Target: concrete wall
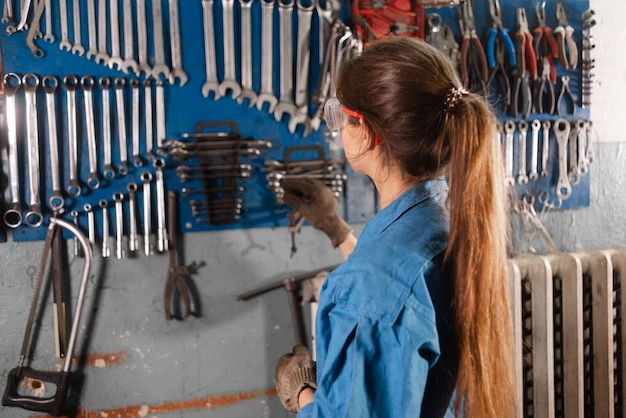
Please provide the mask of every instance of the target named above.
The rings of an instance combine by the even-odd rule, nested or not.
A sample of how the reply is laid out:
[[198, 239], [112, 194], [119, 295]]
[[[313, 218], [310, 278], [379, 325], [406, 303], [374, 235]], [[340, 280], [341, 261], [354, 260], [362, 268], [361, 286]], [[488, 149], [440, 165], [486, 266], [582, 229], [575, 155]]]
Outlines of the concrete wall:
[[[80, 404], [79, 417], [217, 417], [224, 418], [288, 417], [273, 392], [273, 371], [276, 358], [290, 349], [294, 341], [285, 291], [279, 289], [246, 302], [236, 301], [235, 295], [290, 273], [304, 272], [337, 263], [341, 260], [320, 232], [305, 227], [297, 237], [298, 252], [290, 259], [290, 236], [285, 228], [243, 230], [187, 234], [184, 238], [185, 262], [202, 261], [204, 265], [193, 278], [199, 298], [201, 317], [166, 322], [163, 310], [163, 292], [167, 269], [167, 256], [156, 256], [119, 260], [112, 258], [104, 262], [98, 256], [89, 287], [78, 342], [81, 361], [72, 367], [82, 379], [81, 391], [68, 400]], [[592, 118], [601, 142], [596, 145], [596, 161], [591, 170], [591, 204], [588, 208], [549, 214], [545, 225], [559, 248], [565, 250], [587, 247], [602, 248], [611, 245], [626, 245], [626, 198], [623, 191], [626, 174], [625, 119], [626, 59], [619, 53], [626, 29], [620, 21], [623, 14], [615, 11], [622, 3], [618, 0], [592, 1], [600, 25], [594, 31], [597, 64], [592, 107]], [[0, 389], [4, 389], [8, 371], [16, 366], [32, 294], [31, 277], [39, 262], [42, 243], [8, 243], [0, 244], [0, 331]], [[51, 314], [43, 317], [34, 368], [51, 371], [61, 363], [55, 359], [51, 333]], [[27, 417], [40, 415], [21, 409], [0, 407], [0, 417]], [[516, 240], [522, 248], [525, 233], [518, 219], [514, 218]], [[80, 258], [72, 261], [72, 277], [77, 277], [82, 266]]]

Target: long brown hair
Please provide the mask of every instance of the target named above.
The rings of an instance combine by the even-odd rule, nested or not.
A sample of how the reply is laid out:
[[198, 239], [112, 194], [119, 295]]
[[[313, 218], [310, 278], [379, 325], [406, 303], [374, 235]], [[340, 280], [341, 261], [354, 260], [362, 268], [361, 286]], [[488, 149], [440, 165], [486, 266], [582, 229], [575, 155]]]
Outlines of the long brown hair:
[[513, 363], [512, 325], [509, 307], [506, 266], [507, 212], [501, 149], [496, 139], [496, 119], [485, 97], [464, 91], [452, 109], [445, 103], [453, 89], [462, 89], [458, 75], [446, 57], [426, 42], [403, 37], [392, 37], [370, 43], [360, 55], [349, 60], [342, 65], [337, 78], [337, 97], [344, 106], [361, 114], [372, 139], [378, 133], [385, 159], [398, 165], [409, 178], [424, 180], [445, 174], [449, 180], [448, 206], [450, 214], [450, 231], [449, 244], [444, 259], [444, 270], [452, 280], [452, 304], [458, 368], [456, 372], [456, 415], [462, 411], [467, 417], [498, 418], [513, 416], [516, 406], [515, 375]]

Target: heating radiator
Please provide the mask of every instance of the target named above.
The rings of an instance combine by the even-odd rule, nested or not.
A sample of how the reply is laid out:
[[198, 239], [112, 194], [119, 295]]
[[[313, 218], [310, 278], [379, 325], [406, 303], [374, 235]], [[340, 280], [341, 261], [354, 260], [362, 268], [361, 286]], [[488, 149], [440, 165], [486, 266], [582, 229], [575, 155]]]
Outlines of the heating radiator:
[[622, 278], [626, 272], [626, 248], [610, 248], [603, 250], [585, 250], [569, 253], [552, 253], [545, 255], [521, 255], [508, 261], [515, 337], [515, 350], [519, 406], [518, 417], [555, 418], [626, 418], [626, 389], [624, 383], [624, 366], [626, 362], [625, 337], [622, 322], [626, 315], [626, 284], [622, 285]]

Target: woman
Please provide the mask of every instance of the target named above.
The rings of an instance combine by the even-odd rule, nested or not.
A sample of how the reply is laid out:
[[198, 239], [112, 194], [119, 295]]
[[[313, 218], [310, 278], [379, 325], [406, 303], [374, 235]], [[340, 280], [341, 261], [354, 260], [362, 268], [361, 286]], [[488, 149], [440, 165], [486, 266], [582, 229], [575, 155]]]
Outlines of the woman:
[[341, 66], [337, 79], [337, 103], [330, 102], [325, 109], [329, 128], [340, 128], [346, 157], [355, 171], [368, 175], [376, 185], [381, 209], [366, 225], [357, 242], [347, 224], [339, 217], [333, 195], [320, 183], [310, 180], [283, 183], [286, 203], [301, 212], [313, 226], [326, 232], [347, 260], [328, 276], [320, 294], [316, 335], [317, 372], [306, 348], [299, 346], [278, 361], [276, 373], [277, 390], [283, 404], [300, 417], [429, 417], [452, 416], [498, 418], [515, 416], [516, 407], [511, 326], [507, 294], [506, 265], [507, 209], [500, 147], [496, 139], [495, 118], [484, 98], [464, 90], [452, 65], [441, 53], [423, 41], [401, 37], [378, 40]]

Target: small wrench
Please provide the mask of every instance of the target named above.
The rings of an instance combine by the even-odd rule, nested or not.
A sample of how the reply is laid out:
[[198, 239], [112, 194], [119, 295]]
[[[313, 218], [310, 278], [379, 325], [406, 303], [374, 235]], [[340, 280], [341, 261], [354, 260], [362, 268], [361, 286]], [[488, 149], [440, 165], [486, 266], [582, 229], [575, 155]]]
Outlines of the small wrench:
[[539, 131], [541, 127], [540, 121], [536, 119], [531, 122], [531, 134], [532, 132], [531, 141], [531, 169], [529, 179], [534, 181], [539, 178], [538, 169], [538, 155]]
[[202, 95], [207, 98], [208, 98], [211, 92], [213, 92], [215, 101], [221, 97], [219, 90], [219, 83], [217, 77], [215, 42], [213, 15], [213, 0], [202, 0], [203, 14], [204, 38], [205, 58], [206, 76], [206, 80], [202, 88]]
[[87, 0], [87, 6], [88, 28], [88, 42], [89, 46], [85, 56], [89, 59], [95, 58], [98, 52], [97, 47], [97, 32], [96, 19], [95, 0]]
[[40, 25], [41, 19], [43, 15], [45, 3], [42, 0], [37, 6], [33, 18], [31, 22], [30, 29], [27, 34], [26, 43], [30, 50], [32, 51], [35, 58], [43, 58], [45, 54], [44, 51], [37, 47], [34, 43], [34, 39], [41, 34]]
[[122, 71], [127, 74], [129, 67], [135, 74], [139, 74], [137, 63], [135, 59], [134, 52], [133, 18], [132, 13], [131, 0], [123, 0], [123, 14], [124, 36], [124, 58], [122, 66]]
[[124, 62], [120, 53], [120, 39], [119, 14], [118, 1], [114, 0], [110, 2], [110, 21], [111, 43], [111, 55], [108, 61], [109, 68], [113, 69], [116, 65], [119, 70], [123, 70]]
[[102, 209], [102, 257], [106, 258], [110, 257], [110, 250], [109, 235], [110, 231], [109, 222], [110, 222], [109, 215], [108, 203], [105, 199], [99, 200], [99, 205]]
[[169, 79], [170, 72], [169, 68], [165, 63], [164, 41], [164, 37], [162, 17], [162, 9], [161, 0], [152, 0], [152, 6], [153, 28], [152, 26], [154, 49], [154, 55], [155, 63], [152, 69], [151, 76], [156, 79], [160, 79], [160, 75], [163, 75], [165, 79]]
[[146, 146], [148, 156], [153, 156], [153, 150], [154, 146], [153, 137], [153, 114], [152, 91], [152, 82], [148, 79], [144, 79], [144, 110]]
[[81, 34], [81, 26], [80, 3], [81, 0], [74, 0], [73, 5], [73, 11], [74, 33], [74, 45], [71, 51], [73, 54], [77, 54], [81, 56], [85, 53], [85, 49], [82, 45]]
[[135, 167], [139, 167], [143, 165], [143, 161], [140, 154], [140, 125], [139, 109], [140, 105], [139, 88], [139, 79], [134, 78], [129, 81], [132, 89], [132, 138], [133, 160], [133, 164]]
[[51, 75], [47, 75], [42, 80], [42, 84], [46, 94], [47, 120], [50, 161], [51, 178], [52, 184], [52, 192], [48, 203], [53, 211], [57, 211], [64, 206], [64, 198], [61, 193], [61, 185], [60, 174], [58, 136], [56, 121], [56, 107], [55, 92], [58, 86], [58, 81], [56, 77]]
[[513, 161], [514, 159], [513, 144], [515, 128], [515, 124], [512, 120], [507, 120], [504, 125], [505, 137], [504, 145], [505, 151], [505, 158], [506, 176], [505, 181], [507, 185], [511, 186], [515, 186], [515, 180], [513, 174]]
[[151, 188], [152, 174], [146, 171], [141, 174], [140, 178], [143, 184], [142, 190], [143, 192], [143, 224], [144, 246], [144, 251], [146, 256], [152, 255], [153, 251], [153, 247], [151, 235], [151, 226], [152, 222], [151, 217], [152, 210], [151, 209]]
[[262, 39], [264, 40], [261, 44], [261, 89], [256, 102], [256, 106], [259, 111], [263, 110], [264, 103], [268, 104], [267, 112], [273, 113], [277, 104], [278, 100], [273, 91], [273, 13], [275, 0], [261, 0], [262, 26]]
[[542, 166], [541, 177], [547, 177], [549, 173], [548, 168], [549, 150], [550, 134], [551, 122], [546, 120], [547, 121], [543, 121], [542, 126], [543, 139], [542, 148]]
[[145, 73], [146, 78], [150, 77], [151, 67], [148, 60], [148, 41], [147, 36], [148, 36], [146, 24], [147, 24], [145, 1], [137, 1], [136, 6], [137, 39], [138, 45], [138, 59], [139, 63], [138, 70]]
[[6, 225], [11, 228], [16, 228], [22, 224], [22, 215], [21, 210], [19, 174], [20, 173], [19, 162], [17, 132], [17, 113], [15, 95], [21, 85], [21, 79], [16, 73], [9, 73], [4, 75], [3, 80], [4, 89], [6, 100], [7, 135], [8, 139], [9, 181], [11, 196], [11, 204], [4, 214], [4, 220]]
[[117, 121], [119, 145], [120, 163], [118, 167], [118, 173], [125, 176], [128, 172], [128, 164], [126, 120], [125, 111], [124, 91], [125, 79], [121, 77], [117, 77], [114, 82], [115, 86], [116, 105], [117, 115]]
[[172, 70], [169, 77], [170, 84], [175, 84], [176, 77], [180, 80], [180, 85], [181, 87], [187, 83], [188, 77], [182, 66], [182, 51], [180, 35], [179, 21], [178, 0], [169, 0], [169, 12], [170, 40], [171, 52]]
[[95, 123], [94, 113], [95, 111], [93, 97], [93, 89], [96, 83], [94, 77], [90, 76], [84, 76], [81, 80], [82, 90], [83, 88], [84, 105], [86, 128], [88, 150], [89, 172], [89, 177], [86, 185], [92, 190], [100, 187], [100, 182], [98, 177], [97, 162], [97, 153]]
[[570, 124], [566, 119], [560, 118], [554, 122], [553, 127], [558, 147], [558, 154], [559, 172], [556, 189], [556, 196], [559, 198], [564, 200], [570, 197], [571, 193], [571, 185], [568, 177], [567, 166], [567, 143], [570, 131]]
[[296, 115], [297, 109], [293, 101], [293, 74], [292, 15], [295, 0], [278, 0], [279, 9], [280, 29], [280, 98], [274, 112], [275, 119], [280, 122], [286, 112], [292, 118]]
[[310, 118], [308, 113], [309, 89], [310, 44], [312, 15], [314, 8], [314, 4], [309, 1], [309, 5], [305, 5], [301, 0], [297, 0], [298, 29], [296, 59], [297, 64], [295, 85], [295, 103], [297, 110], [296, 114], [291, 116], [288, 126], [290, 133], [295, 133], [298, 124], [304, 125], [304, 131], [303, 136], [308, 136], [312, 130]]
[[107, 27], [108, 29], [107, 20], [107, 0], [99, 0], [98, 5], [98, 50], [95, 59], [95, 63], [108, 63], [110, 59], [107, 50]]
[[166, 225], [166, 217], [165, 208], [166, 204], [165, 199], [165, 189], [163, 171], [165, 164], [164, 160], [161, 158], [157, 158], [152, 162], [155, 169], [156, 196], [157, 202], [157, 248], [160, 253], [168, 250], [168, 237]]
[[41, 225], [43, 221], [43, 217], [40, 204], [40, 174], [39, 170], [40, 164], [39, 153], [40, 155], [39, 145], [38, 126], [37, 103], [36, 97], [40, 81], [36, 75], [32, 74], [27, 74], [22, 77], [22, 82], [25, 92], [26, 112], [27, 124], [26, 122], [28, 154], [29, 192], [29, 208], [25, 216], [25, 220], [26, 224], [32, 227], [37, 227]]
[[81, 187], [79, 183], [78, 164], [78, 149], [77, 126], [77, 122], [76, 101], [75, 92], [79, 82], [78, 78], [74, 74], [70, 74], [64, 77], [64, 83], [66, 91], [67, 105], [67, 115], [68, 121], [67, 128], [68, 132], [69, 164], [69, 179], [67, 193], [72, 197], [78, 197], [81, 193]]
[[102, 94], [102, 135], [103, 139], [104, 169], [103, 173], [105, 178], [110, 180], [115, 177], [115, 170], [112, 164], [111, 126], [110, 103], [110, 92], [111, 82], [108, 77], [100, 77], [99, 83]]
[[587, 164], [589, 165], [593, 163], [595, 159], [594, 148], [593, 150], [592, 131], [592, 123], [591, 121], [587, 121], [585, 126], [586, 132], [587, 142], [587, 146], [585, 156]]
[[95, 230], [96, 226], [95, 221], [95, 216], [92, 205], [86, 202], [83, 207], [84, 211], [87, 213], [88, 223], [88, 238], [92, 248], [92, 250], [95, 245]]
[[116, 242], [116, 258], [121, 259], [125, 256], [123, 233], [124, 235], [124, 225], [123, 206], [123, 202], [124, 196], [121, 192], [117, 192], [113, 194], [115, 210]]
[[224, 78], [219, 87], [221, 97], [226, 95], [230, 89], [232, 99], [236, 99], [241, 93], [241, 87], [237, 81], [236, 75], [235, 46], [234, 22], [233, 13], [234, 0], [222, 0], [223, 14], [223, 40], [224, 62]]
[[[52, 7], [51, 0], [45, 0], [46, 20], [46, 30], [43, 40], [52, 43], [56, 40], [53, 34], [52, 23], [53, 11]], [[5, 0], [6, 3], [11, 3], [11, 0]]]
[[156, 81], [156, 92], [155, 90], [156, 98], [156, 118], [157, 122], [156, 137], [156, 145], [158, 151], [163, 147], [163, 143], [166, 137], [166, 128], [165, 121], [166, 117], [165, 112], [165, 103], [163, 83], [160, 79]]
[[127, 189], [129, 196], [129, 253], [135, 253], [138, 249], [137, 219], [137, 205], [136, 198], [137, 184], [133, 182], [127, 184]]
[[241, 105], [248, 98], [248, 107], [252, 108], [255, 104], [257, 96], [253, 89], [252, 68], [252, 51], [251, 12], [252, 0], [239, 0], [241, 15], [241, 85], [242, 89], [240, 94], [237, 98], [237, 102]]
[[586, 121], [582, 119], [578, 119], [576, 122], [578, 130], [578, 134], [577, 138], [578, 144], [578, 171], [581, 176], [587, 175], [588, 169], [585, 149], [585, 145], [587, 141]]
[[15, 31], [15, 18], [12, 5], [12, 0], [5, 0], [2, 19], [0, 20], [2, 24], [3, 23], [8, 24], [6, 30], [6, 34], [9, 35], [13, 34]]
[[578, 152], [578, 125], [573, 120], [571, 123], [569, 138], [569, 152], [568, 156], [569, 168], [569, 177], [571, 185], [577, 185], [580, 181], [580, 175], [577, 158]]
[[33, 0], [22, 0], [20, 8], [20, 16], [21, 18], [16, 28], [17, 31], [21, 31], [29, 29], [28, 21], [28, 17], [30, 13], [30, 8]]
[[520, 184], [524, 184], [528, 183], [527, 168], [526, 160], [527, 156], [526, 147], [527, 139], [528, 125], [527, 121], [521, 120], [518, 125], [519, 132], [518, 136], [519, 146], [519, 159], [518, 182]]

